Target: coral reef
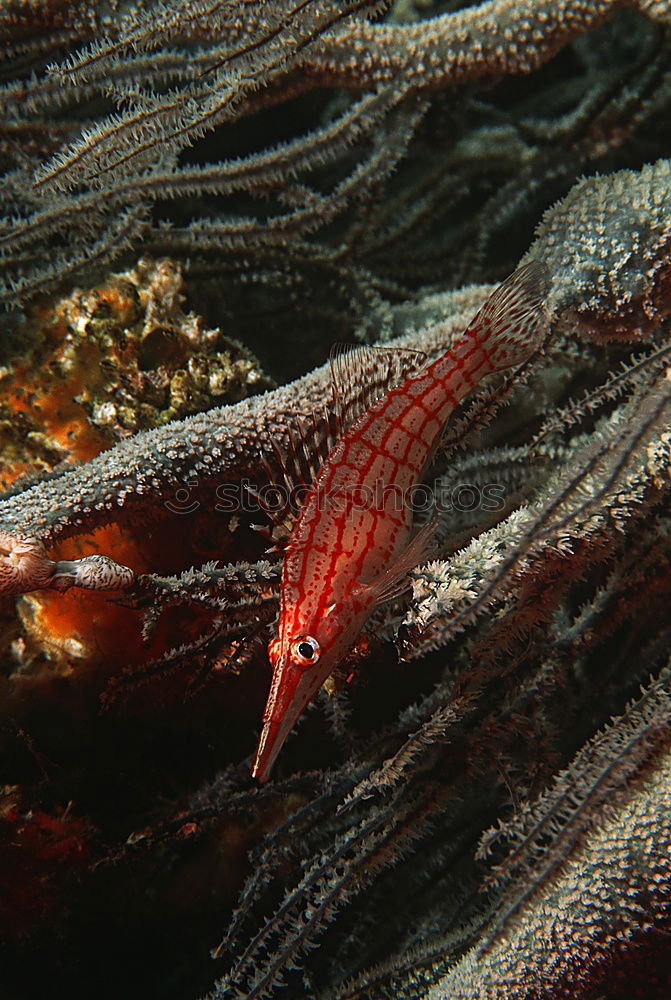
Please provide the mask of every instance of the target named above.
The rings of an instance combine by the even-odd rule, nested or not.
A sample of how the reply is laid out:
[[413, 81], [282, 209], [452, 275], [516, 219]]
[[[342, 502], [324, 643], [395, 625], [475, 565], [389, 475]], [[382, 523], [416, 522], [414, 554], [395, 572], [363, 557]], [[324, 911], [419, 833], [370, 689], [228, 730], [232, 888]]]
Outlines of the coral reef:
[[183, 313], [183, 277], [169, 260], [141, 261], [133, 269], [113, 276], [100, 286], [77, 291], [55, 302], [50, 311], [38, 307], [29, 315], [24, 345], [8, 358], [0, 378], [0, 407], [2, 434], [1, 480], [6, 488], [21, 474], [51, 472], [61, 462], [85, 461], [136, 430], [146, 429], [270, 387], [271, 383], [241, 344], [223, 336], [218, 329], [206, 329], [198, 316]]
[[[669, 857], [671, 375], [671, 10], [664, 0], [382, 4], [368, 3], [60, 3], [44, 0], [0, 8], [3, 70], [0, 151], [5, 213], [0, 223], [0, 296], [7, 307], [1, 392], [6, 491], [0, 499], [0, 590], [3, 596], [0, 696], [3, 981], [8, 997], [62, 990], [76, 996], [395, 998], [667, 997], [671, 983]], [[265, 646], [276, 611], [281, 557], [253, 526], [265, 516], [250, 502], [299, 421], [326, 422], [330, 376], [324, 360], [334, 339], [390, 341], [435, 356], [451, 345], [495, 284], [522, 258], [548, 264], [553, 328], [542, 352], [516, 373], [491, 380], [456, 412], [426, 484], [441, 511], [437, 557], [412, 573], [412, 592], [384, 608], [288, 742], [273, 781], [258, 789], [248, 775], [269, 678]]]

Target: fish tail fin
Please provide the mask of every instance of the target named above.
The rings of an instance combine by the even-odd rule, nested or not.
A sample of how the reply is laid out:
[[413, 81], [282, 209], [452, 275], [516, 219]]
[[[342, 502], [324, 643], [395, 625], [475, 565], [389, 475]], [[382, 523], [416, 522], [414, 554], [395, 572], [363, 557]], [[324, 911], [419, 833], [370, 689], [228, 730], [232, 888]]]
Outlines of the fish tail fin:
[[479, 339], [488, 355], [494, 371], [523, 363], [542, 343], [549, 321], [549, 314], [547, 302], [550, 283], [549, 272], [545, 264], [533, 259], [515, 270], [494, 292], [470, 323], [466, 334]]

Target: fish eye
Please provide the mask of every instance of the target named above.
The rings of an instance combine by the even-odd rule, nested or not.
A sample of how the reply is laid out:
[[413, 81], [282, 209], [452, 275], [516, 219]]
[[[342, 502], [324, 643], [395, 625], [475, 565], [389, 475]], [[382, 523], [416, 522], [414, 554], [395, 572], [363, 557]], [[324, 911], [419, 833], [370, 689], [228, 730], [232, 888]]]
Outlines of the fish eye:
[[308, 635], [297, 637], [292, 643], [292, 649], [293, 657], [300, 666], [307, 666], [314, 665], [319, 659], [321, 650], [319, 644], [316, 639]]

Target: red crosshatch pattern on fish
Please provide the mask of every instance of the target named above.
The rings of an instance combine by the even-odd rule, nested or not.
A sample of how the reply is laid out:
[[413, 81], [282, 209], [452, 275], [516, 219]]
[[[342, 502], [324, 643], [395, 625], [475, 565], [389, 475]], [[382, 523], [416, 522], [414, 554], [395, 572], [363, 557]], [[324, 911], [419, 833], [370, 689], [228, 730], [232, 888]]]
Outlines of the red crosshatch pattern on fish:
[[[541, 344], [547, 323], [546, 300], [548, 280], [545, 266], [534, 260], [519, 268], [496, 290], [468, 326], [462, 338], [442, 356], [394, 382], [390, 375], [387, 389], [378, 379], [377, 394], [366, 387], [366, 366], [375, 367], [375, 348], [337, 355], [332, 363], [336, 411], [340, 418], [338, 438], [317, 473], [296, 520], [285, 552], [277, 633], [268, 646], [273, 675], [253, 767], [255, 778], [265, 781], [290, 730], [317, 690], [351, 649], [374, 607], [401, 594], [407, 585], [408, 572], [425, 557], [433, 532], [432, 521], [412, 535], [412, 507], [395, 503], [421, 479], [439, 443], [445, 422], [460, 401], [485, 375], [523, 363]], [[380, 502], [365, 505], [356, 500], [363, 493], [380, 496]]]

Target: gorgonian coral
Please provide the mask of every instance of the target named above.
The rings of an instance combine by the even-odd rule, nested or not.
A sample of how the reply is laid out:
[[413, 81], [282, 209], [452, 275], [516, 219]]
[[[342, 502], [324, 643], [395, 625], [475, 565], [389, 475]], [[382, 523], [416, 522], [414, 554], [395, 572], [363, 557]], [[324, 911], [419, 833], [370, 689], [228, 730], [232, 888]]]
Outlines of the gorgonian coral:
[[[15, 329], [32, 336], [46, 302], [35, 294], [145, 251], [183, 262], [194, 305], [229, 334], [250, 341], [268, 369], [300, 378], [268, 393], [129, 436], [92, 460], [16, 486], [0, 503], [5, 592], [69, 586], [77, 593], [19, 597], [24, 634], [9, 623], [3, 701], [8, 797], [1, 821], [22, 861], [20, 883], [4, 876], [26, 939], [8, 950], [10, 963], [39, 953], [50, 976], [66, 975], [70, 991], [114, 993], [122, 979], [133, 995], [367, 997], [519, 997], [665, 994], [669, 864], [669, 350], [671, 208], [668, 7], [665, 3], [495, 3], [438, 6], [429, 21], [409, 4], [395, 4], [382, 21], [374, 4], [132, 3], [112, 12], [97, 5], [7, 5], [0, 28], [8, 40], [1, 139], [7, 214], [1, 225], [3, 292]], [[515, 375], [482, 388], [454, 417], [427, 485], [443, 502], [437, 558], [413, 572], [412, 594], [381, 611], [333, 686], [288, 744], [275, 781], [258, 790], [249, 784], [248, 764], [268, 683], [264, 646], [276, 610], [280, 560], [248, 526], [263, 513], [221, 510], [221, 489], [247, 480], [258, 489], [298, 420], [319, 420], [329, 389], [327, 350], [336, 337], [382, 338], [435, 355], [453, 343], [498, 279], [525, 255], [545, 261], [551, 275], [552, 332], [543, 354]], [[122, 608], [86, 590], [102, 571], [120, 574]], [[112, 942], [118, 971], [87, 977], [83, 954], [100, 960]], [[481, 498], [494, 483], [499, 505], [455, 503], [460, 487]], [[43, 920], [54, 913], [65, 957], [51, 954]], [[207, 687], [184, 705], [174, 697], [183, 677]], [[60, 631], [76, 606], [78, 630]], [[40, 978], [23, 964], [21, 987]]]

